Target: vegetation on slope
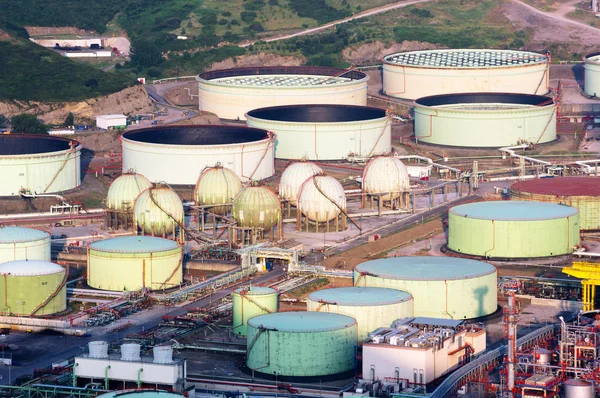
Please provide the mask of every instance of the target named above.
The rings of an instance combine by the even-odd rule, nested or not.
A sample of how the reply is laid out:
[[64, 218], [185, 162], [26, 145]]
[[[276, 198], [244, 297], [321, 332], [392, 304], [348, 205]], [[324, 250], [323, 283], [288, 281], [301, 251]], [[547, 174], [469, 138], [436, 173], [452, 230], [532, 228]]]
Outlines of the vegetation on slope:
[[75, 101], [116, 92], [134, 83], [130, 78], [116, 74], [107, 74], [90, 66], [73, 62], [57, 53], [38, 46], [26, 40], [21, 40], [0, 41], [0, 96], [0, 100], [53, 101]]

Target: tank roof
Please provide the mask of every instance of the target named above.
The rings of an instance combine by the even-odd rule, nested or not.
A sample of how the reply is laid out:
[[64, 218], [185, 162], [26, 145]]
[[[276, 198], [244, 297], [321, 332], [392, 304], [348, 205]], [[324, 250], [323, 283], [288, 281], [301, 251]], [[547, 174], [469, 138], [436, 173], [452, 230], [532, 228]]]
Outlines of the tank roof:
[[278, 292], [274, 289], [269, 287], [253, 286], [243, 286], [236, 289], [235, 288], [235, 293], [240, 293], [245, 291], [247, 295], [268, 295], [273, 294]]
[[50, 238], [49, 237], [50, 234], [44, 231], [34, 229], [15, 226], [9, 226], [5, 227], [0, 227], [0, 244], [25, 242], [34, 241]]
[[224, 69], [211, 71], [200, 74], [196, 79], [200, 81], [210, 81], [210, 83], [242, 85], [243, 86], [265, 86], [269, 85], [276, 86], [300, 87], [339, 84], [344, 84], [356, 80], [368, 80], [368, 76], [363, 72], [332, 67], [304, 66], [274, 66], [272, 67], [251, 67]]
[[401, 303], [412, 299], [412, 295], [404, 291], [389, 288], [369, 287], [343, 287], [339, 288], [333, 288], [325, 289], [313, 292], [307, 297], [313, 301], [320, 301], [332, 304], [351, 306], [372, 306]]
[[206, 145], [219, 145], [243, 143], [257, 141], [268, 138], [269, 134], [266, 130], [237, 126], [192, 125], [188, 126], [165, 126], [152, 128], [138, 129], [122, 134], [122, 139], [150, 144], [195, 146]]
[[379, 259], [365, 262], [356, 266], [356, 271], [362, 273], [373, 276], [391, 279], [406, 280], [455, 280], [478, 277], [488, 275], [496, 272], [496, 268], [492, 265], [485, 262], [467, 259], [444, 257], [418, 256], [411, 256], [407, 257], [399, 257]]
[[43, 275], [60, 273], [66, 271], [63, 267], [57, 264], [51, 262], [40, 260], [17, 260], [0, 264], [0, 274], [10, 274], [14, 276], [26, 276]]
[[331, 313], [298, 311], [299, 312], [280, 312], [261, 315], [252, 318], [248, 320], [248, 325], [255, 327], [262, 327], [283, 332], [307, 332], [330, 331], [344, 329], [356, 325], [356, 321], [351, 317], [344, 315]]
[[342, 105], [290, 105], [286, 106], [279, 106], [256, 109], [249, 111], [246, 115], [255, 118], [286, 122], [326, 123], [331, 123], [363, 121], [382, 118], [386, 117], [386, 111], [382, 109], [364, 106]]
[[450, 209], [449, 212], [458, 216], [468, 217], [476, 219], [494, 220], [517, 221], [546, 220], [568, 217], [578, 214], [578, 209], [568, 206], [559, 204], [542, 202], [522, 201], [489, 201], [485, 202], [478, 202], [455, 206]]
[[473, 109], [480, 109], [484, 104], [491, 109], [497, 108], [506, 109], [506, 107], [512, 105], [516, 107], [531, 106], [547, 106], [554, 105], [554, 100], [550, 97], [537, 95], [513, 93], [460, 93], [458, 94], [446, 94], [423, 97], [415, 100], [415, 104], [423, 106], [455, 106], [459, 104], [464, 106], [464, 104], [479, 105]]
[[157, 237], [147, 236], [122, 236], [93, 242], [89, 244], [90, 249], [105, 252], [139, 253], [156, 252], [167, 251], [175, 249], [179, 247], [178, 243], [172, 240]]
[[532, 52], [507, 50], [483, 49], [443, 49], [439, 50], [431, 50], [415, 51], [391, 54], [383, 58], [384, 63], [416, 67], [453, 69], [457, 68], [462, 69], [496, 68], [520, 66], [524, 65], [545, 63], [549, 61], [547, 55]]
[[600, 196], [600, 177], [555, 177], [553, 178], [546, 178], [522, 181], [516, 183], [511, 186], [512, 190], [527, 192], [535, 194], [540, 194], [562, 196]]
[[0, 134], [0, 156], [32, 155], [37, 154], [57, 152], [68, 150], [72, 147], [76, 147], [80, 145], [77, 141], [61, 137], [46, 135], [22, 134]]
[[588, 61], [599, 62], [600, 60], [600, 52], [596, 52], [589, 54], [584, 57], [584, 61]]
[[147, 391], [131, 390], [129, 391], [115, 391], [100, 395], [97, 396], [97, 398], [120, 398], [118, 397], [127, 398], [168, 398], [183, 397], [182, 394], [164, 391]]

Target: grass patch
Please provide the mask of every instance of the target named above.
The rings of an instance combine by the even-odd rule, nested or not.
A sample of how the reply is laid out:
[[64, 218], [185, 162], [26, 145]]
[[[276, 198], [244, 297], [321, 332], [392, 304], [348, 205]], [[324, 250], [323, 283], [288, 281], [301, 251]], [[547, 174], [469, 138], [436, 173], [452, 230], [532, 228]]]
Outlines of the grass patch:
[[299, 298], [309, 293], [319, 289], [329, 284], [329, 280], [326, 278], [319, 278], [312, 281], [307, 284], [297, 288], [290, 290], [287, 294], [292, 297]]

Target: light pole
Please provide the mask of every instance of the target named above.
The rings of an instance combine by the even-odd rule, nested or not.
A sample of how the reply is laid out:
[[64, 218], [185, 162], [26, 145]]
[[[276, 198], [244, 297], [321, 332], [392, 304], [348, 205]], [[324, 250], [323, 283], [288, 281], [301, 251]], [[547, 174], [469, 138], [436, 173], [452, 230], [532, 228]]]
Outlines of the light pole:
[[278, 385], [277, 376], [277, 372], [274, 372], [275, 378], [275, 390], [276, 388], [275, 392], [276, 394], [275, 393], [276, 398], [278, 397]]

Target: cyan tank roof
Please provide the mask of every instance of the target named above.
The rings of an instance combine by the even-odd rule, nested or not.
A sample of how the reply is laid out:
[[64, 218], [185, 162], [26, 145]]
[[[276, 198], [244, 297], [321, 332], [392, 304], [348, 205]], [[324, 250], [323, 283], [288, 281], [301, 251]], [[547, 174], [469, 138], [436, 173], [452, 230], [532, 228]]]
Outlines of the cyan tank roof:
[[21, 276], [44, 275], [60, 273], [66, 271], [63, 267], [57, 264], [51, 262], [40, 260], [17, 260], [0, 264], [0, 275], [5, 274], [10, 274], [16, 276]]
[[0, 228], [0, 244], [5, 243], [13, 243], [33, 241], [45, 239], [49, 237], [48, 233], [44, 231], [28, 228], [13, 226], [8, 226]]
[[374, 287], [343, 287], [339, 288], [333, 288], [316, 291], [309, 295], [308, 299], [314, 301], [322, 301], [326, 303], [333, 304], [351, 306], [371, 306], [400, 303], [408, 301], [412, 299], [412, 295], [407, 292], [395, 289]]
[[465, 279], [488, 275], [496, 272], [496, 268], [492, 265], [482, 261], [458, 258], [426, 256], [409, 256], [407, 257], [398, 257], [379, 259], [362, 263], [356, 266], [356, 272], [383, 278], [403, 280], [454, 280]]
[[520, 201], [488, 201], [482, 202], [470, 203], [453, 207], [448, 211], [454, 215], [477, 219], [493, 220], [504, 221], [520, 221], [545, 220], [569, 217], [578, 214], [578, 209], [573, 207], [564, 205], [544, 202]]
[[278, 292], [274, 289], [269, 287], [251, 286], [243, 286], [241, 287], [236, 289], [235, 292], [237, 293], [244, 292], [249, 295], [267, 295], [272, 294]]
[[256, 316], [248, 320], [248, 325], [254, 327], [262, 327], [266, 329], [275, 330], [283, 332], [313, 332], [330, 331], [344, 329], [356, 325], [356, 321], [351, 317], [339, 314], [320, 312], [311, 312], [299, 311], [297, 312], [280, 312]]
[[128, 390], [122, 391], [115, 391], [100, 395], [97, 396], [97, 398], [169, 398], [182, 397], [184, 396], [178, 393], [174, 393], [163, 391], [142, 391]]
[[157, 252], [172, 250], [178, 248], [179, 244], [172, 240], [148, 236], [123, 236], [94, 242], [89, 245], [91, 249], [99, 251], [110, 252], [136, 253]]

